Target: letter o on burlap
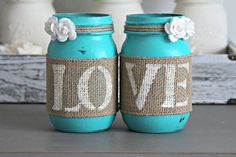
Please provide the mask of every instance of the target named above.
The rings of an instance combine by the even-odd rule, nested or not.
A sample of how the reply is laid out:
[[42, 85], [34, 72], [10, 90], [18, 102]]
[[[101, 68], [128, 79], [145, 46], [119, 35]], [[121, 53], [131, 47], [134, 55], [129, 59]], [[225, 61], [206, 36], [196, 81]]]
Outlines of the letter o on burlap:
[[89, 117], [104, 116], [113, 114], [117, 112], [117, 57], [112, 58], [94, 59], [65, 59], [53, 58], [47, 57], [47, 110], [50, 114], [63, 116], [66, 117]]

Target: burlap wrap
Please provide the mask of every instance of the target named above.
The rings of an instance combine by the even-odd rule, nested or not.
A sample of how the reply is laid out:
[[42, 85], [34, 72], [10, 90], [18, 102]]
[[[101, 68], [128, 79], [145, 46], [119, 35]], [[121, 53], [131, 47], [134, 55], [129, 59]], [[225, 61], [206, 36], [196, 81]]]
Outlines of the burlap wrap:
[[156, 26], [151, 26], [137, 25], [125, 25], [125, 31], [141, 32], [155, 32], [164, 31], [164, 25]]
[[[59, 59], [51, 58], [47, 57], [47, 110], [50, 114], [63, 116], [68, 117], [87, 117], [104, 116], [112, 114], [117, 111], [117, 57], [106, 59]], [[83, 100], [83, 98], [87, 98], [88, 102]], [[106, 101], [107, 105], [104, 105]], [[109, 82], [106, 78], [108, 78]], [[87, 84], [84, 86], [82, 85]]]
[[[127, 113], [139, 115], [164, 115], [179, 114], [188, 112], [192, 111], [192, 57], [191, 55], [179, 57], [155, 58], [134, 57], [130, 57], [121, 55], [121, 111]], [[145, 80], [145, 75], [147, 75], [147, 71], [146, 66], [150, 64], [154, 64], [160, 67], [156, 73], [153, 78], [153, 82], [150, 86], [150, 90], [147, 92], [147, 96], [144, 102], [143, 108], [138, 108], [137, 102], [137, 98], [140, 92], [145, 92], [145, 89], [141, 89], [142, 83], [146, 81], [146, 83], [151, 80]], [[174, 92], [172, 99], [166, 96], [167, 91], [168, 93], [172, 89], [166, 89], [168, 79], [174, 80], [173, 90]], [[133, 77], [134, 82], [130, 81], [130, 76], [127, 67], [127, 63], [134, 65], [132, 69]], [[174, 73], [172, 69], [172, 71], [174, 74], [174, 78], [168, 78], [167, 71], [170, 71], [170, 65], [175, 67]], [[165, 102], [169, 102], [170, 100], [174, 100], [174, 105], [167, 107], [162, 105]], [[135, 95], [132, 89], [132, 84], [135, 84], [137, 90]], [[185, 105], [175, 105], [185, 101]], [[185, 65], [189, 66], [184, 68], [184, 64]], [[182, 86], [184, 82], [186, 86]]]
[[103, 26], [98, 26], [84, 27], [78, 27], [76, 28], [76, 32], [102, 32], [109, 31], [113, 31], [113, 25], [107, 25]]

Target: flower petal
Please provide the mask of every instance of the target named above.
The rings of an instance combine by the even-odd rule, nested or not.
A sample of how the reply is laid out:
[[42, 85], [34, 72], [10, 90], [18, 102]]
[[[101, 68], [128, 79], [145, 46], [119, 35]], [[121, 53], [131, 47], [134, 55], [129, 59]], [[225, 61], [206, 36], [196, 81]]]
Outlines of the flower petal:
[[186, 34], [183, 38], [184, 40], [188, 40], [190, 37], [190, 35]]
[[57, 39], [57, 36], [55, 35], [51, 35], [51, 40], [53, 41]]
[[178, 38], [174, 37], [176, 36], [170, 35], [168, 36], [170, 41], [173, 42], [179, 41], [178, 40]]
[[49, 21], [56, 22], [58, 22], [58, 18], [54, 16], [50, 16], [52, 17], [49, 17]]
[[176, 24], [175, 23], [171, 23], [170, 26], [170, 34], [173, 34], [171, 35], [176, 34], [175, 28], [176, 26], [175, 27]]
[[170, 23], [166, 23], [164, 26], [164, 29], [167, 34], [171, 34], [170, 29]]
[[75, 40], [77, 38], [77, 34], [74, 30], [74, 32], [70, 32], [69, 37], [70, 40]]
[[69, 19], [67, 18], [64, 18], [60, 19], [59, 23], [60, 23], [64, 26], [65, 26], [70, 30], [75, 30], [76, 28], [75, 24]]
[[59, 40], [57, 41], [64, 42], [68, 39], [68, 35], [65, 36], [63, 35], [58, 34], [57, 39]]
[[185, 18], [185, 30], [189, 37], [192, 36], [193, 36], [194, 33], [195, 35], [195, 29], [194, 22], [189, 18]]
[[56, 31], [58, 23], [58, 21], [57, 17], [53, 16], [49, 17], [47, 21], [46, 20], [44, 29], [50, 36], [51, 34], [51, 38], [54, 39], [56, 35]]
[[179, 32], [175, 35], [176, 38], [180, 38], [179, 39], [184, 37], [184, 35], [185, 37], [187, 33], [183, 30]]

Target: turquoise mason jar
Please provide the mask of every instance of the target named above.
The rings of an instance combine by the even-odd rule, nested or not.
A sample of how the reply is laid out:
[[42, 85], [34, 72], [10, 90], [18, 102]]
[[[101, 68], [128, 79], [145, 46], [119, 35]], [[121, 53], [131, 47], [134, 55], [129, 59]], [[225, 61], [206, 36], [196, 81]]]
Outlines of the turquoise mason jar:
[[49, 113], [49, 118], [56, 130], [67, 132], [78, 132], [85, 133], [102, 131], [108, 129], [111, 125], [115, 117], [117, 109], [116, 90], [116, 54], [116, 47], [112, 37], [113, 30], [112, 23], [112, 19], [110, 15], [104, 14], [74, 13], [58, 13], [49, 18], [49, 19], [45, 24], [45, 30], [52, 38], [48, 48], [47, 63], [47, 109]]
[[[175, 132], [183, 129], [189, 119], [192, 108], [191, 99], [191, 53], [189, 44], [186, 39], [194, 33], [194, 26], [191, 20], [181, 15], [171, 14], [135, 14], [127, 16], [125, 31], [127, 37], [123, 45], [121, 53], [121, 111], [123, 119], [128, 128], [133, 131], [149, 133], [166, 133]], [[182, 80], [174, 77], [182, 77]], [[184, 70], [179, 67], [186, 67]], [[181, 82], [186, 84], [179, 85]], [[184, 97], [180, 97], [182, 93]]]

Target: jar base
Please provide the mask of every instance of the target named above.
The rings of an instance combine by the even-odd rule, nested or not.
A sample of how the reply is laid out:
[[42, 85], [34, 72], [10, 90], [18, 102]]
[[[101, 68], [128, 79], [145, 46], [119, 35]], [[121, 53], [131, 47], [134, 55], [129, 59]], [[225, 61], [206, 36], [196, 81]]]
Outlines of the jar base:
[[65, 117], [53, 115], [49, 115], [49, 119], [53, 125], [56, 130], [64, 132], [79, 133], [89, 133], [105, 131], [105, 130], [109, 129], [113, 122], [115, 118], [116, 114], [112, 114], [112, 115], [96, 117], [81, 117], [77, 118], [73, 117]]
[[190, 112], [182, 114], [175, 115], [155, 116], [142, 116], [131, 114], [123, 113], [122, 111], [122, 116], [125, 123], [129, 130], [130, 129], [132, 131], [146, 133], [170, 133], [177, 132], [183, 129], [187, 122], [190, 116]]

